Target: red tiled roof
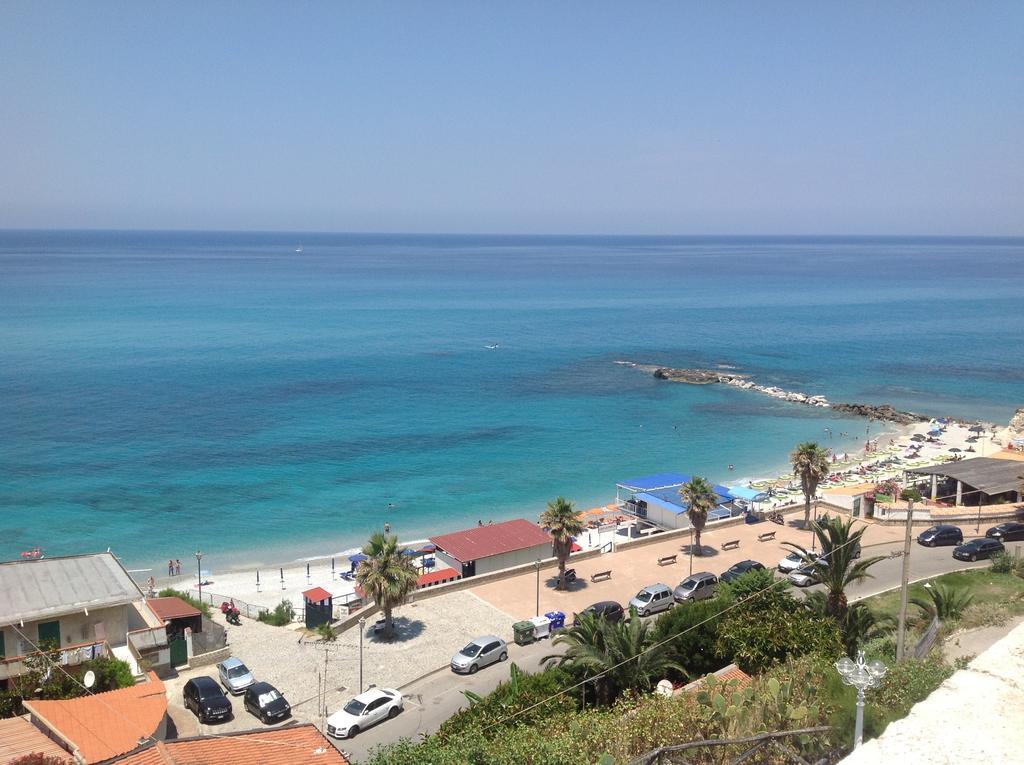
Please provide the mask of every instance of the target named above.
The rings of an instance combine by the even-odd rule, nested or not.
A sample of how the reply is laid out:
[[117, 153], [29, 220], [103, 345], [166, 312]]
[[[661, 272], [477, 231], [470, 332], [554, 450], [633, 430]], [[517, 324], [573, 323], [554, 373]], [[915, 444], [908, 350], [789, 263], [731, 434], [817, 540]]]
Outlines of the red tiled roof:
[[[725, 683], [732, 680], [736, 681], [737, 688], [741, 689], [752, 683], [752, 678], [740, 669], [735, 664], [731, 664], [712, 673], [719, 683]], [[695, 692], [705, 683], [705, 676], [683, 686], [682, 691], [687, 692]]]
[[431, 537], [429, 541], [453, 558], [464, 563], [512, 551], [524, 549], [551, 542], [549, 534], [535, 524], [525, 519], [517, 519], [510, 521], [477, 527], [436, 537]]
[[443, 582], [460, 579], [461, 575], [458, 571], [449, 568], [445, 568], [425, 573], [419, 576], [417, 580], [417, 588], [424, 587]]
[[157, 730], [167, 711], [167, 698], [164, 684], [151, 671], [148, 681], [130, 687], [67, 700], [39, 700], [22, 702], [32, 716], [77, 750], [87, 763], [99, 762], [137, 748], [139, 738], [152, 736]]
[[349, 761], [311, 724], [301, 724], [269, 730], [258, 730], [239, 733], [164, 741], [140, 751], [112, 760], [125, 765], [350, 765]]
[[307, 600], [316, 603], [326, 600], [332, 597], [331, 593], [320, 587], [315, 587], [302, 593], [303, 597]]
[[7, 719], [0, 719], [0, 763], [8, 763], [25, 755], [36, 753], [41, 753], [51, 757], [63, 757], [69, 765], [73, 762], [71, 755], [37, 728], [26, 717], [15, 717]]
[[202, 615], [200, 611], [185, 601], [178, 597], [160, 597], [158, 598], [150, 598], [146, 601], [150, 608], [156, 615], [160, 619], [166, 622], [178, 618], [188, 618]]

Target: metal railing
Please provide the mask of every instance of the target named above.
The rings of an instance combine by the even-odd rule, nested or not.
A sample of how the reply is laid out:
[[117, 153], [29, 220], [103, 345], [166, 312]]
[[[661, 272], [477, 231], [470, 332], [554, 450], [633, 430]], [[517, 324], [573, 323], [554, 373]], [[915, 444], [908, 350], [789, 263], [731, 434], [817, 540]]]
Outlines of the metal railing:
[[[257, 619], [261, 613], [267, 613], [273, 611], [276, 605], [272, 606], [254, 604], [235, 598], [233, 601], [240, 614], [250, 619]], [[357, 593], [347, 593], [333, 598], [333, 606], [335, 611], [332, 615], [332, 619], [341, 618], [349, 613], [348, 603], [361, 600]], [[202, 593], [201, 602], [209, 604], [218, 611], [222, 602], [232, 602], [232, 597], [212, 592], [205, 588]], [[296, 603], [292, 601], [293, 621], [300, 622], [305, 621], [305, 607], [303, 602]], [[199, 595], [197, 589], [190, 589], [187, 594], [198, 599]]]
[[[708, 762], [717, 765], [738, 765], [742, 763], [749, 765], [824, 765], [835, 762], [845, 751], [845, 747], [835, 748], [829, 740], [829, 735], [834, 730], [828, 726], [759, 734], [754, 736], [736, 739], [713, 739], [661, 747], [632, 760], [628, 765], [703, 765]], [[730, 747], [736, 751], [726, 751]]]

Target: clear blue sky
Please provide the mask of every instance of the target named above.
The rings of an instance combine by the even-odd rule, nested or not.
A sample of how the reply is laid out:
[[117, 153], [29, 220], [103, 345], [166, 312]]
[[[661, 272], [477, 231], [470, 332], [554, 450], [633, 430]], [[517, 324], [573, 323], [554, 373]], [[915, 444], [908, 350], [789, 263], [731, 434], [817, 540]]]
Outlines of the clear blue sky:
[[1020, 2], [772, 2], [556, 3], [546, 2], [298, 3], [4, 2], [0, 11], [0, 227], [176, 228], [442, 232], [679, 233], [1024, 234], [1024, 4]]

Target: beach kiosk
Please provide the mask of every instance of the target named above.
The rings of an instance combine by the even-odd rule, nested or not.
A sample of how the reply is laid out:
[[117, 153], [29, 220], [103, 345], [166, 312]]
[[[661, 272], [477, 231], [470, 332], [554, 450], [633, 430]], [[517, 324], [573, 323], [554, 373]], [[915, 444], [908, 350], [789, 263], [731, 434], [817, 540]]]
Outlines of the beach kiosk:
[[307, 629], [314, 629], [321, 624], [333, 622], [333, 595], [321, 587], [315, 587], [302, 593], [304, 601], [305, 619], [305, 625]]

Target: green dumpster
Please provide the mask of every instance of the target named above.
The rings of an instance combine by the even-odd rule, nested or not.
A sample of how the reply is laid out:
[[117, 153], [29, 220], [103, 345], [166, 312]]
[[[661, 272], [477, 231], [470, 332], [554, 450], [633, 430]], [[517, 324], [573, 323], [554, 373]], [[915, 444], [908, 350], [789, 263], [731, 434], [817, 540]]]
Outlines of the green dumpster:
[[528, 621], [521, 621], [513, 624], [514, 640], [517, 645], [527, 645], [534, 642], [534, 626], [532, 622]]

